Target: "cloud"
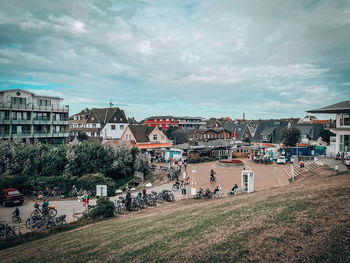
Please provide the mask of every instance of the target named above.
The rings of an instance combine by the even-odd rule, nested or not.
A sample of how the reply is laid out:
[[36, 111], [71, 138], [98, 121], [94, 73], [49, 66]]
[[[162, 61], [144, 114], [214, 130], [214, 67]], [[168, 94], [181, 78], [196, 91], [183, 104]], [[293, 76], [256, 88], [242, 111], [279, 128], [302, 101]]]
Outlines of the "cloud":
[[[68, 0], [45, 2], [35, 0], [3, 3], [0, 12], [0, 79], [8, 82], [1, 82], [1, 88], [18, 87], [44, 91], [45, 89], [60, 93], [71, 106], [72, 113], [78, 112], [82, 108], [94, 106], [107, 106], [110, 99], [116, 100], [127, 109], [127, 114], [142, 118], [150, 114], [164, 113], [184, 115], [198, 115], [241, 114], [242, 109], [253, 118], [262, 118], [279, 114], [300, 115], [311, 105], [317, 106], [349, 99], [348, 89], [350, 65], [350, 19], [350, 3], [346, 1], [318, 1], [302, 4], [296, 0], [287, 0], [281, 5], [268, 1], [235, 1], [226, 0], [218, 1], [139, 1], [89, 0], [73, 3]], [[274, 108], [285, 106], [282, 111], [276, 112]], [[57, 83], [54, 87], [46, 83]], [[212, 105], [204, 107], [198, 105]]]

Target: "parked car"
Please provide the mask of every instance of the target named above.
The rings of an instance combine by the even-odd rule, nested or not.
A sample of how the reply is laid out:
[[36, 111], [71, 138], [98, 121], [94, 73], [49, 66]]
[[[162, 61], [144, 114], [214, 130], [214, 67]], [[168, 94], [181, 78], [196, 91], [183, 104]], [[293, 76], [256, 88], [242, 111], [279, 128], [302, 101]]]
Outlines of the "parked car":
[[287, 160], [285, 156], [279, 156], [277, 159], [277, 164], [286, 164], [287, 162]]
[[5, 188], [7, 189], [2, 189], [0, 192], [0, 201], [3, 207], [4, 206], [12, 204], [23, 204], [24, 200], [24, 196], [18, 189], [14, 188]]

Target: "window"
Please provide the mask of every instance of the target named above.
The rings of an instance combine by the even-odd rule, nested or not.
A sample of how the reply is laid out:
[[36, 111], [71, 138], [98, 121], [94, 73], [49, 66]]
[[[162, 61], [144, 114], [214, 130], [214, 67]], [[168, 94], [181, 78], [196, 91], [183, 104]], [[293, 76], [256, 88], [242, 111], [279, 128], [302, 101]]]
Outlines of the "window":
[[341, 114], [340, 117], [340, 126], [350, 126], [350, 114]]
[[51, 106], [51, 100], [45, 100], [39, 99], [38, 102], [39, 106]]
[[96, 119], [92, 116], [91, 119], [92, 120]]
[[26, 104], [26, 98], [16, 97], [11, 97], [11, 103], [14, 104], [19, 104], [23, 105]]
[[111, 125], [111, 129], [114, 130], [115, 130], [115, 125]]
[[92, 124], [92, 128], [96, 128], [96, 124]]
[[97, 133], [97, 137], [100, 137], [100, 133], [98, 131]]
[[340, 135], [340, 142], [339, 146], [340, 152], [349, 152], [350, 150], [350, 135]]
[[157, 135], [155, 133], [153, 136], [153, 141], [157, 141]]
[[124, 125], [120, 125], [120, 130], [123, 130], [124, 129]]

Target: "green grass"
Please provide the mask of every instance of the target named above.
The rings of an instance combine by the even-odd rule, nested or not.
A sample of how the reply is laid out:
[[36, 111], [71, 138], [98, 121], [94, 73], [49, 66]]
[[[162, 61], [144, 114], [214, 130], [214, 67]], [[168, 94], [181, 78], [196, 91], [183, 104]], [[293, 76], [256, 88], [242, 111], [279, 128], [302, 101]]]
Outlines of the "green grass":
[[[276, 261], [287, 249], [296, 261], [305, 255], [304, 245], [300, 245], [298, 240], [304, 241], [306, 237], [311, 239], [321, 223], [317, 220], [322, 216], [317, 209], [318, 205], [325, 205], [321, 199], [308, 197], [308, 189], [295, 191], [277, 192], [259, 199], [259, 193], [252, 196], [247, 195], [241, 198], [228, 198], [218, 203], [216, 200], [204, 201], [198, 201], [198, 206], [194, 208], [185, 204], [182, 209], [166, 214], [154, 214], [147, 216], [141, 214], [93, 223], [82, 228], [56, 234], [8, 249], [0, 251], [1, 262], [86, 262], [90, 260], [100, 262], [179, 262], [184, 261], [201, 262], [250, 261], [250, 257], [254, 258], [259, 250], [266, 251], [265, 243], [276, 249], [270, 256]], [[324, 260], [331, 258], [332, 254], [349, 249], [348, 239], [339, 243], [339, 237], [334, 237], [335, 244], [329, 244], [327, 252], [321, 254], [316, 258]], [[328, 198], [341, 198], [340, 201], [349, 203], [349, 188], [344, 188], [329, 194]], [[302, 224], [298, 221], [300, 215], [313, 218], [315, 225]], [[256, 244], [256, 251], [251, 248], [255, 240], [259, 240]]]

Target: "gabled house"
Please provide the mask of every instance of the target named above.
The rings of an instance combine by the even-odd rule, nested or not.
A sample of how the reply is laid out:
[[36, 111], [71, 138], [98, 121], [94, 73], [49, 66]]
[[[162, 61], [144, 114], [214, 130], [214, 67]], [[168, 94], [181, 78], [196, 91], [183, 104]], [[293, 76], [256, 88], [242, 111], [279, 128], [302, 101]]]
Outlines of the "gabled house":
[[129, 124], [125, 115], [124, 111], [117, 107], [112, 107], [110, 108], [98, 108], [86, 109], [75, 115], [71, 116], [69, 123], [70, 123], [70, 131], [73, 136], [77, 136], [79, 132], [84, 132], [90, 138], [96, 138], [102, 140], [120, 139], [125, 129]]
[[248, 127], [248, 122], [226, 122], [223, 126], [224, 129], [230, 131], [231, 131], [231, 137], [233, 136], [236, 140], [245, 141], [250, 141], [252, 140], [252, 136], [250, 131]]
[[312, 145], [319, 145], [321, 142], [321, 140], [319, 140], [321, 130], [323, 129], [323, 124], [296, 124], [294, 127], [301, 131], [301, 143]]
[[151, 127], [144, 125], [129, 125], [122, 134], [121, 139], [121, 143], [128, 144], [133, 147], [136, 147], [142, 149], [152, 149], [168, 147], [172, 146], [167, 137], [163, 132], [156, 127]]
[[277, 145], [281, 144], [280, 135], [282, 129], [288, 126], [289, 121], [273, 120], [260, 120], [258, 125], [254, 136], [252, 141], [255, 143], [262, 144], [273, 145]]
[[232, 135], [230, 131], [220, 128], [222, 129], [203, 129], [193, 130], [188, 133], [188, 137], [187, 141], [192, 144], [194, 144], [200, 142], [213, 140], [222, 139], [230, 139]]

